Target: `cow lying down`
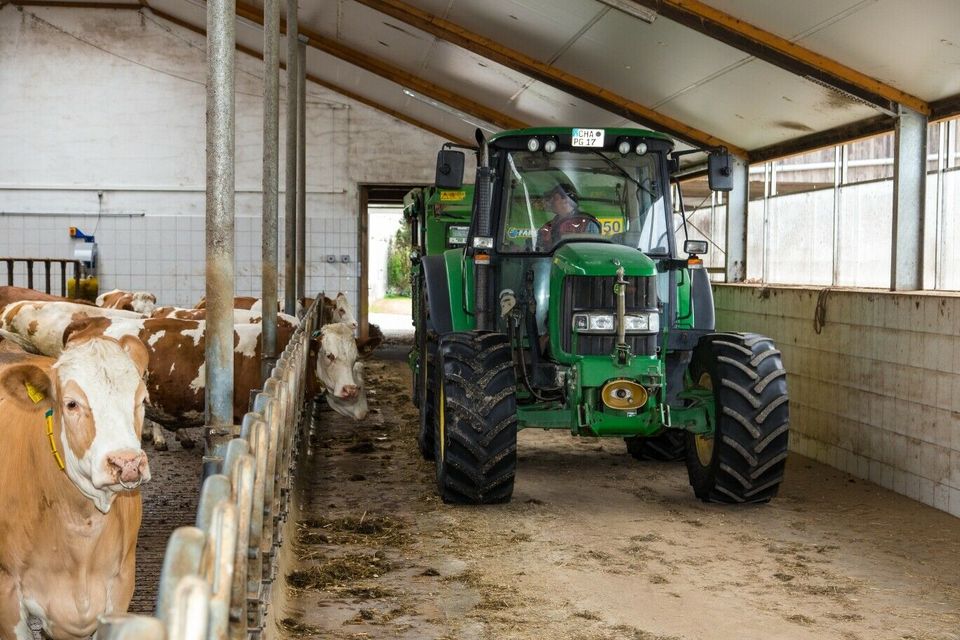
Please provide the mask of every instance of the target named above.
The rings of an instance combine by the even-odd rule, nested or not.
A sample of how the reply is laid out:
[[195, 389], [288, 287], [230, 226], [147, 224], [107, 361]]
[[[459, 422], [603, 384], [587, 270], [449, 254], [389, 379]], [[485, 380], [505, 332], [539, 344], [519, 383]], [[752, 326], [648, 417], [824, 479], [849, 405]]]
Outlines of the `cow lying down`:
[[147, 393], [142, 377], [148, 360], [145, 347], [135, 338], [72, 339], [57, 358], [10, 352], [0, 353], [0, 421], [5, 443], [0, 449], [0, 579], [0, 638], [7, 640], [33, 638], [27, 617], [38, 617], [47, 636], [58, 640], [88, 637], [96, 631], [100, 615], [125, 613], [135, 585], [135, 552], [142, 511], [139, 486], [150, 479], [149, 461], [139, 445]]

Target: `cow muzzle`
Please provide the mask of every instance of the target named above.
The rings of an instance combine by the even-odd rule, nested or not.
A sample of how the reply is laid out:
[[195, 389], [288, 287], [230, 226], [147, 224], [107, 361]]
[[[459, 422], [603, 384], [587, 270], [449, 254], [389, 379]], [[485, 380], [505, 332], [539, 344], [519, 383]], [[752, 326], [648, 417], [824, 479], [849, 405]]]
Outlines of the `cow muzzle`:
[[150, 481], [149, 463], [146, 454], [142, 451], [126, 450], [112, 453], [107, 456], [107, 465], [108, 471], [117, 484], [121, 485], [124, 489], [129, 490], [135, 489], [145, 482]]
[[344, 399], [349, 399], [356, 398], [359, 394], [360, 390], [359, 386], [355, 385], [344, 385], [338, 395], [339, 398]]

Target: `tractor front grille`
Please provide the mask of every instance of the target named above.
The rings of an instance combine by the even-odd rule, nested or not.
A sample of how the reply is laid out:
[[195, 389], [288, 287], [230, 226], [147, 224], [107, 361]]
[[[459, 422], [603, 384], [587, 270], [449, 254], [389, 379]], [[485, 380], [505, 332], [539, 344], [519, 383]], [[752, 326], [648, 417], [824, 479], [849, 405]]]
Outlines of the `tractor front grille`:
[[[561, 309], [561, 346], [565, 352], [577, 355], [605, 355], [613, 353], [617, 340], [616, 335], [579, 334], [577, 348], [573, 348], [574, 336], [572, 328], [572, 317], [574, 313], [583, 311], [616, 313], [617, 302], [614, 290], [615, 276], [569, 276], [564, 279], [563, 298]], [[658, 308], [656, 281], [655, 277], [628, 276], [625, 297], [626, 312], [653, 311]], [[626, 341], [634, 355], [652, 355], [656, 354], [657, 334], [635, 335], [627, 334]]]

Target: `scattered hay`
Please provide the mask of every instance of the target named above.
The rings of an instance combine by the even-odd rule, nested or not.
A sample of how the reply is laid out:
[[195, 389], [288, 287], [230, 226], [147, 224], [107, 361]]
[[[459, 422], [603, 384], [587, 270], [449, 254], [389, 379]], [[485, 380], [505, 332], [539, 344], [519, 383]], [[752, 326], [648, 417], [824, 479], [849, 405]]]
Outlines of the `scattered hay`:
[[802, 625], [807, 626], [814, 624], [815, 620], [804, 615], [800, 614], [793, 614], [795, 615], [785, 616], [785, 619], [791, 622]]
[[324, 630], [322, 628], [304, 623], [291, 617], [288, 617], [281, 620], [280, 625], [285, 630], [293, 637], [297, 637], [312, 636], [322, 634]]
[[666, 584], [670, 582], [666, 577], [656, 574], [650, 576], [649, 581], [653, 584]]
[[297, 541], [305, 545], [328, 544], [354, 544], [399, 546], [408, 540], [405, 523], [389, 516], [369, 516], [365, 514], [359, 518], [349, 516], [341, 518], [323, 518], [300, 521], [297, 525]]
[[328, 590], [332, 587], [345, 586], [351, 582], [363, 579], [376, 578], [390, 570], [389, 562], [379, 557], [354, 554], [349, 554], [341, 557], [321, 559], [317, 565], [301, 570], [293, 571], [287, 575], [287, 583], [294, 588], [316, 590]]
[[794, 580], [795, 576], [788, 574], [779, 572], [774, 574], [773, 573], [773, 577], [783, 582], [788, 582]]
[[532, 537], [526, 533], [516, 533], [510, 536], [509, 541], [514, 543], [527, 542], [531, 541]]
[[578, 611], [571, 614], [576, 617], [588, 620], [597, 621], [601, 620], [601, 617], [597, 614], [593, 612], [589, 611]]
[[661, 536], [655, 533], [641, 534], [643, 535], [632, 536], [630, 539], [631, 542], [642, 543], [657, 542], [662, 540]]
[[839, 621], [844, 622], [858, 622], [864, 620], [864, 616], [854, 613], [844, 613], [840, 614], [834, 613], [827, 613], [826, 617]]
[[338, 591], [359, 599], [366, 600], [380, 599], [389, 597], [393, 597], [397, 594], [393, 590], [373, 585], [360, 585], [358, 586], [350, 586]]

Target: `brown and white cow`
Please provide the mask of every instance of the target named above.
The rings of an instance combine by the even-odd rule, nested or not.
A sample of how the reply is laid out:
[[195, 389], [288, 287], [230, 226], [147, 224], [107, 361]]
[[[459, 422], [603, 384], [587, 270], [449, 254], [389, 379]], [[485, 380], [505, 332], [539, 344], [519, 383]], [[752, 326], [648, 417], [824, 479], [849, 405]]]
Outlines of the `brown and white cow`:
[[141, 521], [142, 507], [139, 486], [150, 479], [149, 464], [139, 442], [147, 393], [142, 377], [147, 360], [145, 347], [135, 338], [72, 340], [57, 359], [23, 353], [0, 353], [0, 430], [5, 438], [0, 454], [0, 640], [32, 639], [28, 617], [39, 618], [46, 635], [57, 640], [86, 638], [97, 630], [99, 615], [126, 613], [134, 590], [136, 541]]
[[[151, 399], [146, 411], [148, 418], [171, 430], [203, 425], [205, 393], [205, 321], [170, 318], [131, 319], [111, 318], [86, 318], [71, 324], [64, 331], [65, 336], [90, 336], [103, 335], [115, 338], [126, 336], [138, 337], [146, 347], [149, 355], [146, 380]], [[250, 391], [261, 386], [261, 323], [234, 325], [234, 418], [238, 423], [248, 410]], [[281, 324], [278, 334], [278, 348], [284, 349], [295, 328]]]
[[368, 407], [363, 375], [363, 364], [358, 361], [358, 352], [352, 329], [346, 323], [332, 323], [321, 327], [317, 347], [316, 374], [326, 391], [325, 396], [330, 407], [342, 415], [358, 420], [365, 418], [368, 412]]
[[151, 293], [143, 291], [128, 292], [122, 290], [116, 289], [99, 295], [96, 300], [97, 307], [119, 309], [138, 312], [147, 316], [152, 314], [156, 306], [157, 301], [155, 295]]
[[27, 288], [12, 286], [0, 286], [0, 310], [2, 310], [6, 305], [22, 301], [56, 301], [71, 302], [84, 305], [92, 306], [92, 303], [81, 299], [70, 299]]
[[7, 305], [0, 314], [0, 330], [7, 332], [6, 337], [20, 342], [23, 347], [30, 351], [53, 357], [58, 357], [63, 346], [63, 334], [67, 326], [77, 320], [92, 317], [106, 317], [128, 319], [143, 319], [143, 315], [136, 312], [57, 301], [23, 301]]
[[[172, 318], [188, 320], [206, 320], [207, 309], [189, 309], [170, 306], [157, 307], [151, 317], [156, 318]], [[262, 317], [259, 309], [248, 309], [234, 308], [234, 324], [253, 324], [262, 322]], [[278, 326], [286, 325], [294, 328], [300, 325], [299, 318], [280, 312], [278, 316]]]

